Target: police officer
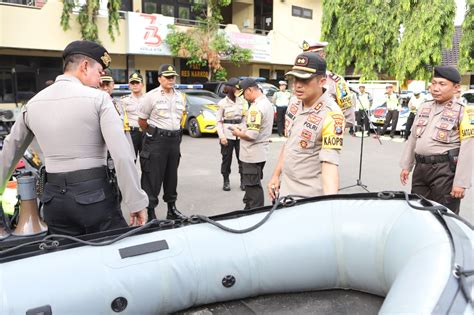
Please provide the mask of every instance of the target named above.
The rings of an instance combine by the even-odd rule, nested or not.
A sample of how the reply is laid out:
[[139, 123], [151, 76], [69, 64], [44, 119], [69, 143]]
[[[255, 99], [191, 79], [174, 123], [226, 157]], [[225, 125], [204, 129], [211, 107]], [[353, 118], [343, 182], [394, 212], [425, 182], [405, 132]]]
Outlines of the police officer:
[[291, 97], [291, 93], [287, 89], [287, 82], [282, 80], [279, 83], [279, 91], [276, 92], [273, 97], [273, 102], [277, 109], [277, 129], [279, 137], [284, 135], [285, 114]]
[[138, 116], [140, 103], [144, 97], [143, 90], [144, 84], [142, 75], [137, 72], [133, 72], [129, 77], [129, 88], [132, 94], [122, 97], [121, 101], [124, 107], [128, 117], [128, 121], [130, 128], [130, 133], [132, 140], [135, 154], [135, 158], [137, 155], [139, 151], [140, 153], [143, 140], [143, 134], [140, 129], [138, 121], [139, 117]]
[[473, 167], [474, 135], [474, 108], [470, 106], [465, 106], [456, 100], [455, 93], [458, 88], [461, 77], [459, 73], [455, 68], [447, 66], [439, 66], [434, 68], [434, 73], [430, 90], [434, 100], [424, 102], [419, 108], [408, 140], [402, 155], [400, 165], [402, 169], [400, 176], [401, 184], [406, 185], [411, 170], [415, 164], [412, 180], [412, 193], [420, 194], [449, 208], [455, 213], [459, 213], [460, 201], [465, 196], [465, 190], [471, 186], [471, 179]]
[[[229, 176], [231, 172], [232, 155], [234, 150], [239, 164], [239, 173], [242, 174], [242, 167], [239, 159], [240, 143], [240, 139], [232, 134], [232, 129], [241, 125], [246, 106], [245, 101], [240, 97], [236, 96], [236, 87], [240, 81], [236, 78], [231, 78], [225, 85], [224, 91], [227, 95], [218, 104], [219, 107], [216, 114], [217, 126], [217, 131], [219, 138], [222, 158], [221, 169], [221, 173], [223, 176], [223, 191], [230, 191], [230, 183]], [[245, 188], [241, 182], [240, 186], [243, 191]]]
[[262, 92], [253, 78], [246, 78], [239, 83], [239, 93], [251, 104], [247, 112], [246, 123], [242, 128], [237, 127], [233, 129], [232, 134], [237, 137], [240, 137], [240, 153], [239, 157], [242, 163], [242, 181], [245, 187], [245, 194], [243, 200], [246, 209], [250, 209], [264, 205], [264, 194], [261, 182], [263, 175], [263, 169], [269, 153], [269, 138], [272, 132], [273, 120], [274, 114], [272, 104]]
[[412, 126], [418, 109], [425, 100], [420, 91], [416, 90], [415, 92], [414, 90], [414, 94], [410, 99], [408, 104], [409, 112], [409, 116], [407, 119], [405, 133], [405, 140], [408, 140], [409, 134], [410, 136]]
[[[109, 94], [111, 97], [112, 102], [116, 110], [122, 121], [123, 125], [123, 129], [128, 142], [129, 142], [132, 156], [134, 151], [132, 139], [130, 133], [131, 130], [129, 124], [128, 120], [128, 116], [122, 104], [118, 102], [112, 97], [112, 93], [114, 89], [115, 84], [110, 69], [106, 69], [101, 73], [100, 84], [100, 89]], [[134, 158], [135, 160], [135, 155]]]
[[184, 96], [174, 88], [177, 75], [174, 65], [164, 64], [159, 67], [159, 79], [160, 86], [146, 93], [140, 105], [138, 122], [142, 130], [146, 131], [142, 150], [140, 154], [140, 161], [142, 173], [141, 183], [143, 188], [147, 193], [149, 199], [148, 212], [149, 218], [156, 218], [155, 208], [158, 204], [158, 197], [162, 184], [164, 190], [163, 199], [168, 205], [167, 219], [183, 219], [184, 217], [177, 209], [175, 204], [177, 197], [177, 173], [180, 157], [180, 145], [182, 133], [181, 122], [185, 108]]
[[338, 169], [340, 153], [343, 143], [343, 134], [345, 122], [344, 116], [340, 108], [329, 93], [324, 87], [326, 83], [326, 63], [322, 57], [311, 52], [306, 52], [297, 56], [292, 70], [285, 75], [294, 78], [294, 93], [298, 99], [291, 102], [286, 113], [288, 138], [281, 150], [278, 161], [270, 181], [267, 186], [270, 198], [275, 199], [278, 192], [283, 196], [295, 194], [306, 196], [314, 196], [337, 193], [339, 184], [338, 175]]
[[[343, 77], [331, 71], [327, 70], [326, 73], [327, 76], [326, 81], [326, 85], [325, 87], [330, 96], [331, 95], [342, 110], [345, 117], [346, 127], [351, 127], [355, 125], [355, 100], [346, 82]], [[302, 47], [304, 52], [314, 52], [320, 55], [324, 60], [326, 57], [325, 47], [328, 45], [328, 42], [304, 41]]]
[[79, 235], [123, 227], [127, 225], [122, 215], [115, 191], [105, 171], [107, 147], [116, 164], [118, 184], [123, 194], [123, 206], [129, 211], [132, 224], [144, 224], [147, 219], [146, 206], [148, 202], [145, 192], [140, 188], [139, 177], [129, 150], [124, 150], [128, 145], [123, 129], [122, 123], [113, 105], [109, 95], [98, 89], [102, 70], [110, 65], [111, 59], [105, 48], [96, 43], [88, 41], [73, 41], [63, 50], [64, 74], [57, 77], [54, 84], [42, 90], [23, 107], [21, 115], [17, 119], [0, 155], [0, 192], [3, 192], [6, 181], [10, 176], [16, 164], [31, 141], [35, 136], [44, 155], [47, 177], [42, 199], [44, 206], [44, 218], [49, 227], [49, 233]]
[[391, 124], [390, 138], [394, 138], [398, 121], [399, 113], [400, 106], [398, 96], [394, 93], [392, 84], [386, 84], [385, 102], [387, 107], [387, 111], [384, 124], [381, 133], [383, 136], [387, 128]]
[[367, 135], [370, 136], [370, 124], [368, 114], [373, 102], [372, 97], [370, 93], [366, 92], [364, 85], [359, 85], [359, 92], [356, 96], [357, 100], [356, 107], [356, 112], [355, 112], [357, 124], [362, 127], [364, 126], [363, 130], [367, 131]]

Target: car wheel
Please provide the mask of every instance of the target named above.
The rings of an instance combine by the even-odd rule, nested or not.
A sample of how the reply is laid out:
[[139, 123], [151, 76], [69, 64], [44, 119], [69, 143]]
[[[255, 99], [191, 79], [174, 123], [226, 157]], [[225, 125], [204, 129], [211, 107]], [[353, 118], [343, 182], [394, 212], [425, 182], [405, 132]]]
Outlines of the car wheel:
[[188, 123], [188, 132], [190, 136], [194, 138], [201, 137], [202, 135], [201, 131], [200, 130], [199, 124], [196, 118], [191, 118]]

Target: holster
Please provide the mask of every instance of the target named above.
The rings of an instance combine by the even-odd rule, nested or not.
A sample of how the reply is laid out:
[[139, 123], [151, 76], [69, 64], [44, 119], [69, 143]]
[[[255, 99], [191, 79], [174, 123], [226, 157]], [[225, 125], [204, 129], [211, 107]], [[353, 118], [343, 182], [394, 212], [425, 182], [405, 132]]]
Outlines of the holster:
[[117, 179], [116, 177], [116, 173], [114, 165], [113, 160], [109, 157], [107, 161], [107, 168], [106, 166], [107, 178], [108, 182], [113, 186], [114, 193], [116, 194], [118, 200], [120, 201], [121, 199], [120, 192]]
[[447, 152], [449, 160], [450, 169], [454, 172], [456, 171], [456, 167], [457, 165], [460, 148], [456, 148], [448, 151]]

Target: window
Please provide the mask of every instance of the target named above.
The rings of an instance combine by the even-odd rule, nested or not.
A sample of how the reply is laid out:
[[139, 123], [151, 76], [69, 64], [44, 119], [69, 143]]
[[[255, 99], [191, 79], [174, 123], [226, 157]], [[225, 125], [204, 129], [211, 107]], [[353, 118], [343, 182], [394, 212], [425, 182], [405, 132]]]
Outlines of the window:
[[15, 100], [13, 92], [13, 80], [11, 72], [11, 70], [1, 70], [0, 68], [0, 103], [11, 103], [15, 102]]
[[174, 12], [175, 10], [173, 5], [163, 4], [161, 6], [161, 14], [165, 15], [166, 16], [174, 17], [175, 16]]
[[193, 7], [196, 4], [200, 4], [205, 1], [203, 0], [144, 0], [142, 9], [144, 13], [151, 14], [155, 13], [176, 18], [183, 20], [178, 22], [189, 23], [186, 21], [192, 20], [196, 20], [196, 16], [202, 13], [200, 12], [194, 12]]
[[312, 16], [313, 10], [296, 6], [292, 6], [292, 16], [300, 17], [310, 19], [312, 19]]
[[270, 75], [270, 70], [268, 69], [259, 69], [259, 77], [263, 77], [264, 78], [269, 79]]
[[25, 72], [16, 72], [17, 90], [17, 102], [26, 102], [35, 95], [37, 90], [36, 85], [36, 73], [32, 71]]

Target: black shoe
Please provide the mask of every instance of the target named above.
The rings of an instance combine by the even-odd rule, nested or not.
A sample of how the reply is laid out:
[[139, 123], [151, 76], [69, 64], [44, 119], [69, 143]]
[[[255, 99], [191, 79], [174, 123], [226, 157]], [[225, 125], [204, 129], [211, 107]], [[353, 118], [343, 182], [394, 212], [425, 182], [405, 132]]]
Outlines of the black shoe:
[[231, 190], [229, 180], [224, 180], [223, 186], [223, 190], [225, 191], [229, 191]]
[[149, 222], [154, 219], [156, 219], [156, 215], [154, 209], [148, 208], [147, 207], [148, 218], [147, 222]]
[[174, 202], [170, 202], [169, 204], [168, 202], [168, 210], [166, 219], [171, 220], [183, 220], [187, 218], [187, 217], [180, 212], [176, 207]]

